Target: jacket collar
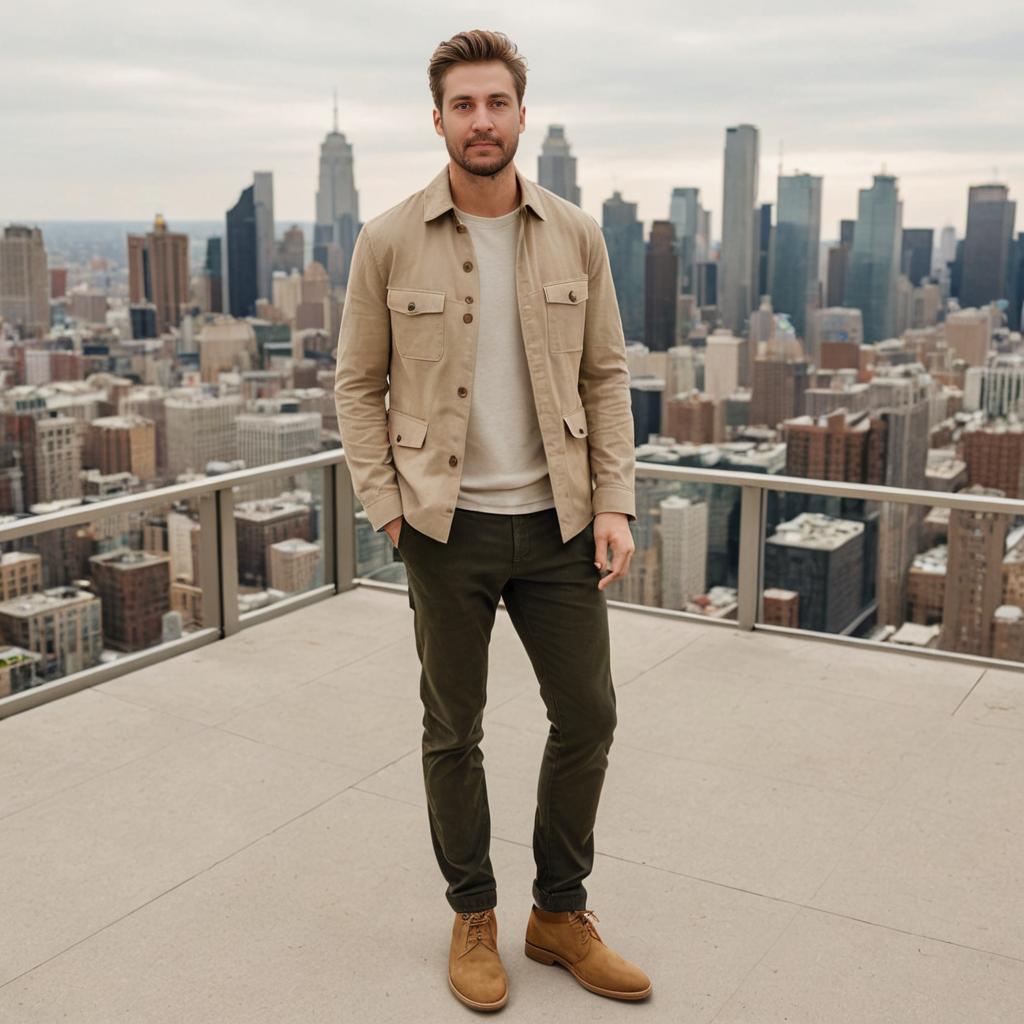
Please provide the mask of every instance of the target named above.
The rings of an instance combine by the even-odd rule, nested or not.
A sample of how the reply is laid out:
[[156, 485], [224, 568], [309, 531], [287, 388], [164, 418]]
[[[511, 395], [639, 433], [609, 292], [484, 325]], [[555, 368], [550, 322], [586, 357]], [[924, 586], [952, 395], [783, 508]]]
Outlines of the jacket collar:
[[[423, 199], [424, 221], [430, 221], [454, 207], [450, 186], [449, 165], [447, 163], [424, 190]], [[513, 163], [513, 168], [518, 182], [522, 199], [522, 207], [528, 207], [542, 220], [546, 219], [539, 188], [521, 174], [518, 168]]]

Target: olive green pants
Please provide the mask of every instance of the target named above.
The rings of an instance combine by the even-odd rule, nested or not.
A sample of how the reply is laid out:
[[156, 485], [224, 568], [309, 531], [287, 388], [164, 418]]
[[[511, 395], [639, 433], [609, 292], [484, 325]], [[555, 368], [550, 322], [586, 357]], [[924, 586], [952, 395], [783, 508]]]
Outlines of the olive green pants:
[[596, 586], [601, 575], [594, 563], [593, 523], [563, 544], [555, 509], [519, 514], [496, 514], [456, 508], [448, 542], [438, 542], [403, 521], [397, 546], [407, 572], [417, 651], [421, 665], [420, 692], [423, 708], [422, 759], [431, 839], [440, 870], [447, 882], [446, 898], [454, 911], [465, 912], [496, 907], [496, 884], [489, 855], [490, 819], [481, 748], [490, 638], [500, 598], [534, 668], [550, 725], [539, 774], [533, 844], [536, 874], [532, 887], [533, 900], [542, 910], [561, 911], [587, 908], [587, 893], [582, 881], [592, 870], [594, 850], [593, 830], [616, 720], [616, 697], [612, 683], [606, 597]]

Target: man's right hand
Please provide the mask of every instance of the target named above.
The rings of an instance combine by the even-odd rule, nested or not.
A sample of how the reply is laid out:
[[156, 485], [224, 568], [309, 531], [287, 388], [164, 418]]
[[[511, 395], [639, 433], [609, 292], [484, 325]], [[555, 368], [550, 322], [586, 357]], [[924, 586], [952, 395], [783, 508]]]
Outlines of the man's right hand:
[[389, 536], [392, 542], [393, 546], [397, 548], [401, 529], [404, 517], [401, 515], [384, 525], [383, 529]]

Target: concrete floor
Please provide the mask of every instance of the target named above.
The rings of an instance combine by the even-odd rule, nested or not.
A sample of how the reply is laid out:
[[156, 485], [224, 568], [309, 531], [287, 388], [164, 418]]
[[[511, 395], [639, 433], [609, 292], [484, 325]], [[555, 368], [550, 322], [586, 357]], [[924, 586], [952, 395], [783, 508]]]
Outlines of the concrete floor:
[[[533, 873], [531, 837], [536, 781], [548, 723], [528, 661], [503, 609], [495, 626], [484, 742], [498, 889], [499, 943], [511, 983], [504, 1019], [618, 1021], [984, 1024], [1024, 1021], [1024, 675], [689, 622], [617, 609], [610, 612], [619, 719], [595, 834], [598, 853], [587, 887], [605, 941], [649, 972], [655, 991], [643, 1004], [624, 1004], [586, 992], [562, 969], [529, 961], [521, 951]], [[196, 651], [0, 722], [0, 1020], [28, 1024], [340, 1022], [450, 1022], [475, 1015], [451, 996], [445, 978], [452, 916], [429, 841], [419, 754], [421, 715], [411, 609], [404, 594], [362, 587]]]

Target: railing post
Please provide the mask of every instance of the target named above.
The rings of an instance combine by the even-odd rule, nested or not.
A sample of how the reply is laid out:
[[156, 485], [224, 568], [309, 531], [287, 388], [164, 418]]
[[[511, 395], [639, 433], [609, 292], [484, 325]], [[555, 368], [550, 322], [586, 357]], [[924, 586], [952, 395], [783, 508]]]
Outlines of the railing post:
[[764, 536], [765, 531], [766, 493], [762, 487], [742, 485], [741, 490], [741, 505], [738, 576], [737, 623], [740, 629], [752, 630], [755, 623], [762, 618]]
[[338, 575], [337, 528], [338, 512], [335, 483], [335, 465], [325, 465], [322, 469], [322, 499], [321, 532], [322, 555], [324, 562], [324, 584], [333, 584], [336, 592]]
[[201, 623], [204, 628], [222, 629], [220, 571], [220, 541], [217, 510], [218, 505], [216, 491], [199, 495], [200, 542], [199, 547], [199, 580], [195, 581], [199, 585], [201, 592]]
[[234, 517], [234, 496], [233, 489], [230, 485], [216, 491], [219, 546], [219, 555], [222, 635], [226, 637], [238, 632], [240, 627], [238, 603], [238, 567], [236, 529]]
[[332, 465], [333, 472], [334, 540], [335, 587], [337, 594], [351, 589], [355, 586], [354, 580], [357, 566], [357, 554], [355, 508], [355, 495], [347, 462], [339, 462]]

